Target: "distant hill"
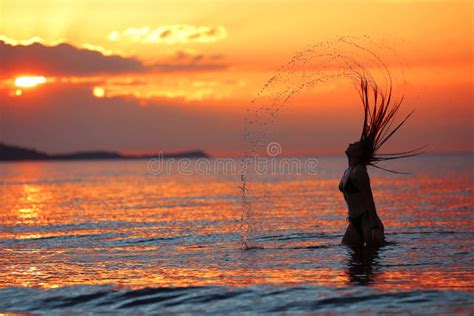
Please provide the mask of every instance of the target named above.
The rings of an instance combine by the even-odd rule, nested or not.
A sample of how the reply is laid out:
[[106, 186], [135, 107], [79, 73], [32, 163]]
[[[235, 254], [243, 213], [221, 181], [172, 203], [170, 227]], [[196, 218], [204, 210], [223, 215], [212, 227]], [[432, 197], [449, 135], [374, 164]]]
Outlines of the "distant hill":
[[48, 159], [49, 155], [45, 153], [40, 152], [33, 149], [30, 149], [13, 146], [8, 145], [0, 143], [0, 161], [23, 160], [41, 160]]
[[96, 152], [78, 152], [62, 154], [53, 155], [49, 156], [53, 159], [60, 160], [75, 160], [96, 159], [115, 159], [126, 158], [126, 156], [124, 156], [118, 153], [114, 152], [98, 151], [94, 151]]
[[13, 161], [36, 160], [95, 160], [118, 159], [147, 159], [159, 157], [161, 155], [164, 159], [175, 158], [177, 159], [182, 158], [198, 159], [196, 158], [210, 158], [205, 152], [199, 150], [171, 153], [161, 153], [142, 155], [125, 155], [115, 152], [101, 151], [79, 152], [60, 154], [49, 154], [32, 149], [24, 148], [16, 146], [0, 143], [0, 161]]

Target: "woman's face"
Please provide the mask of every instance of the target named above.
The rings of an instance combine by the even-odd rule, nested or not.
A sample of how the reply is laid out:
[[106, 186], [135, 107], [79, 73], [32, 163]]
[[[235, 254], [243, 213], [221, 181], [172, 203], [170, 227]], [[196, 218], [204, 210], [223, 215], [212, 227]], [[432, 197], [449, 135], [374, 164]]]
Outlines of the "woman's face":
[[349, 145], [345, 152], [348, 158], [353, 159], [361, 159], [363, 154], [363, 149], [360, 143], [361, 142], [356, 142], [349, 144]]

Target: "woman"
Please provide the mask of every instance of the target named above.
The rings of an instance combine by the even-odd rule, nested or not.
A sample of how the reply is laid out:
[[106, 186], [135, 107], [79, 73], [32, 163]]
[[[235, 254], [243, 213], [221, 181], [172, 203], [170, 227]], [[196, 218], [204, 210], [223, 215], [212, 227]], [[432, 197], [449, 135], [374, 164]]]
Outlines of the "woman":
[[[409, 113], [394, 129], [390, 129], [402, 100], [391, 105], [391, 87], [387, 93], [381, 93], [375, 83], [369, 83], [367, 79], [362, 78], [359, 91], [364, 107], [364, 122], [360, 140], [349, 145], [346, 151], [349, 167], [345, 172], [340, 182], [339, 187], [348, 206], [349, 216], [349, 225], [342, 240], [344, 244], [359, 246], [365, 245], [375, 247], [385, 244], [384, 225], [377, 214], [366, 166], [369, 165], [389, 171], [394, 172], [374, 165], [381, 161], [413, 156], [419, 154], [418, 149], [396, 154], [376, 154], [380, 148], [405, 122], [413, 112]], [[373, 101], [373, 108], [369, 105]]]

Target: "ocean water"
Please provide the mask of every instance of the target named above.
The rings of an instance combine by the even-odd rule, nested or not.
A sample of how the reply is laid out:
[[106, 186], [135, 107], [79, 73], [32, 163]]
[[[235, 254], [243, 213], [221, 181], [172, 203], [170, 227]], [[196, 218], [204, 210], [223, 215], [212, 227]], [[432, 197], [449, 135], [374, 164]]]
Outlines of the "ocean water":
[[241, 213], [240, 178], [236, 174], [221, 172], [206, 175], [182, 174], [176, 168], [165, 174], [151, 174], [147, 160], [123, 161], [42, 162], [0, 163], [0, 312], [43, 314], [129, 313], [234, 313], [361, 313], [474, 314], [474, 173], [473, 154], [428, 154], [389, 164], [394, 168], [411, 171], [412, 175], [400, 175], [369, 169], [378, 212], [385, 225], [389, 245], [376, 250], [351, 248], [341, 245], [340, 241], [347, 225], [347, 210], [337, 185], [347, 162], [341, 157], [319, 157], [317, 174], [284, 174], [262, 179], [261, 185], [270, 193], [265, 205], [261, 230], [255, 241], [261, 248], [243, 250], [241, 243]]

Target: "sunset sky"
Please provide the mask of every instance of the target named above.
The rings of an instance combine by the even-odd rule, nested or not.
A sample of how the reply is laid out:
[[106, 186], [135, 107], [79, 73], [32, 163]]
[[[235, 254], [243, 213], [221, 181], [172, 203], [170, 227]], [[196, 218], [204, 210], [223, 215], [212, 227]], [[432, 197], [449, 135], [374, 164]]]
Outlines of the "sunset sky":
[[[242, 149], [243, 119], [251, 100], [271, 76], [297, 52], [308, 45], [345, 36], [368, 37], [375, 42], [383, 42], [400, 56], [406, 82], [404, 89], [406, 109], [417, 109], [408, 124], [386, 148], [397, 149], [429, 144], [431, 151], [474, 151], [474, 114], [473, 1], [467, 1], [269, 1], [162, 1], [116, 1], [88, 1], [0, 0], [0, 142], [34, 148], [52, 153], [85, 150], [115, 150], [128, 152], [167, 151], [201, 149], [215, 155], [238, 155]], [[278, 134], [287, 153], [339, 153], [360, 134], [362, 111], [357, 93], [351, 86], [334, 82], [317, 91], [303, 92], [297, 103], [278, 117]]]

